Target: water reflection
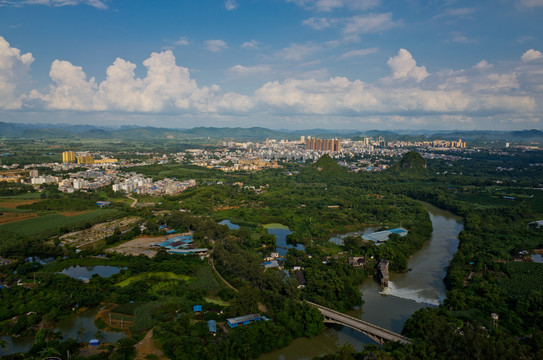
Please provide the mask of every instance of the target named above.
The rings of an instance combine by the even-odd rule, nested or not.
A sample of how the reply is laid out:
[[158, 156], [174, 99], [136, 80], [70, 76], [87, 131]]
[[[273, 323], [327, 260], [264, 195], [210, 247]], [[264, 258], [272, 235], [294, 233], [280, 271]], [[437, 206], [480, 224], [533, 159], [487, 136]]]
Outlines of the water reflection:
[[62, 270], [61, 273], [69, 276], [76, 279], [83, 278], [90, 278], [96, 274], [102, 277], [106, 278], [116, 274], [120, 272], [123, 268], [118, 267], [114, 266], [108, 266], [102, 265], [85, 267], [77, 265]]

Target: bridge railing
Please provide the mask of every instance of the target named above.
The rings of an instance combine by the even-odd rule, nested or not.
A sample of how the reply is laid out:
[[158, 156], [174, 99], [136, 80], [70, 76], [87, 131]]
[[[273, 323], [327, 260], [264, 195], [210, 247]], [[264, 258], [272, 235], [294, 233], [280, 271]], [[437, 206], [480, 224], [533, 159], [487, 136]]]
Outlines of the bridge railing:
[[383, 333], [388, 335], [389, 340], [399, 341], [403, 343], [410, 343], [411, 341], [410, 339], [402, 335], [396, 333], [390, 330], [386, 329], [365, 321], [340, 312], [336, 311], [315, 303], [309, 302], [311, 301], [303, 300], [311, 305], [336, 315], [337, 319], [335, 320], [347, 319], [362, 324], [371, 329], [375, 330], [382, 334], [376, 334], [374, 335], [382, 336]]

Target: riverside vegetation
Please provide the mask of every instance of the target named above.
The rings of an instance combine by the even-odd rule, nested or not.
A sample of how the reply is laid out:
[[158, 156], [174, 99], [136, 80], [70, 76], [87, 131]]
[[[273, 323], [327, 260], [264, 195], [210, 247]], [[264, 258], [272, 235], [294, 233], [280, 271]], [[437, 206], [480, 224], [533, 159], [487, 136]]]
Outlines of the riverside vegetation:
[[[0, 291], [0, 332], [5, 335], [38, 334], [26, 357], [60, 356], [78, 353], [77, 340], [64, 340], [52, 330], [56, 322], [80, 309], [106, 303], [113, 314], [124, 314], [132, 318], [129, 329], [119, 329], [97, 320], [104, 329], [127, 332], [127, 337], [90, 358], [124, 359], [135, 356], [134, 345], [150, 330], [167, 357], [175, 359], [211, 359], [252, 358], [288, 344], [295, 337], [316, 335], [324, 328], [319, 311], [298, 301], [303, 298], [343, 312], [363, 303], [357, 285], [374, 271], [373, 266], [381, 259], [389, 259], [392, 271], [406, 271], [407, 259], [428, 240], [432, 230], [428, 215], [417, 200], [423, 200], [465, 217], [459, 248], [447, 272], [448, 295], [442, 307], [420, 310], [405, 324], [403, 333], [414, 340], [410, 345], [388, 344], [383, 348], [369, 346], [360, 354], [347, 345], [325, 359], [365, 358], [431, 359], [478, 358], [541, 358], [543, 354], [543, 270], [541, 264], [513, 261], [520, 251], [543, 248], [543, 231], [527, 225], [543, 216], [541, 190], [535, 190], [543, 176], [505, 175], [498, 187], [495, 174], [483, 171], [489, 159], [474, 159], [475, 174], [453, 175], [456, 163], [440, 160], [426, 162], [415, 153], [408, 153], [398, 164], [383, 173], [350, 173], [326, 155], [314, 164], [283, 164], [283, 168], [254, 173], [226, 173], [179, 164], [157, 165], [129, 169], [157, 179], [167, 177], [196, 178], [200, 185], [175, 196], [139, 200], [154, 203], [153, 207], [133, 208], [110, 189], [89, 193], [60, 194], [51, 187], [45, 187], [36, 202], [20, 206], [15, 210], [35, 213], [38, 217], [0, 226], [0, 257], [14, 260], [2, 268], [1, 281], [7, 287]], [[190, 256], [183, 257], [160, 251], [154, 258], [104, 254], [105, 249], [141, 234], [138, 226], [119, 232], [77, 252], [72, 246], [60, 246], [59, 236], [110, 219], [137, 216], [147, 236], [164, 234], [161, 224], [180, 232], [192, 231], [198, 247], [210, 247], [216, 268], [239, 292], [229, 289], [213, 273], [208, 260]], [[287, 240], [293, 244], [303, 243], [305, 251], [290, 249], [285, 257], [285, 270], [298, 266], [305, 268], [306, 287], [299, 290], [297, 280], [278, 269], [263, 270], [262, 258], [274, 250], [275, 240], [262, 225], [280, 222], [292, 231]], [[404, 238], [393, 237], [385, 244], [362, 243], [359, 238], [346, 238], [344, 247], [329, 243], [330, 236], [371, 227], [378, 229], [401, 226], [410, 231]], [[120, 273], [107, 278], [93, 276], [87, 284], [58, 273], [72, 266], [112, 265], [124, 268]], [[226, 318], [255, 312], [261, 312], [272, 320], [233, 329], [218, 328], [217, 337], [208, 332], [205, 320], [224, 322]], [[37, 221], [69, 210], [85, 212], [66, 221]], [[4, 186], [1, 190], [13, 198], [28, 196], [28, 188]], [[368, 261], [365, 269], [355, 269], [346, 262], [351, 255], [364, 256]], [[113, 201], [110, 208], [99, 214], [95, 200]], [[235, 231], [217, 223], [225, 219], [242, 226]], [[56, 259], [46, 265], [28, 260], [30, 256]], [[499, 326], [491, 326], [490, 313], [499, 313]], [[203, 305], [203, 313], [193, 314], [192, 305]], [[503, 200], [504, 193], [515, 200]]]

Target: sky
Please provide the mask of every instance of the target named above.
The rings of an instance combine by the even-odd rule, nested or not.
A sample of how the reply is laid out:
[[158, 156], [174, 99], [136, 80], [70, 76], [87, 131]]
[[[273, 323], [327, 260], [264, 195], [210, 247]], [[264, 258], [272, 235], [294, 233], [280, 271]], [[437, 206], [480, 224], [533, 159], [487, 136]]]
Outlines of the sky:
[[86, 124], [116, 126], [131, 125], [177, 128], [190, 128], [198, 126], [235, 127], [260, 126], [273, 129], [446, 130], [506, 130], [543, 129], [543, 0], [401, 0], [4, 0], [0, 0], [0, 122]]

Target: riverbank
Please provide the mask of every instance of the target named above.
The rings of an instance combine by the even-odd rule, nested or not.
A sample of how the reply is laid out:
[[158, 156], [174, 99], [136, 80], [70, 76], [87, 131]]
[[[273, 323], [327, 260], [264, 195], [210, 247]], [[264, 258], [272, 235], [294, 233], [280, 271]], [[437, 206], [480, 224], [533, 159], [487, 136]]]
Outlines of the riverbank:
[[[428, 211], [433, 228], [430, 240], [408, 260], [408, 271], [403, 273], [391, 273], [389, 287], [386, 291], [378, 285], [373, 278], [366, 279], [360, 287], [364, 303], [362, 307], [347, 312], [347, 314], [364, 320], [395, 332], [400, 333], [406, 320], [416, 311], [425, 307], [432, 307], [438, 305], [445, 298], [445, 286], [443, 282], [446, 272], [447, 265], [452, 258], [458, 246], [458, 235], [463, 227], [461, 218], [447, 211], [442, 210], [428, 203], [423, 203], [424, 208]], [[356, 350], [361, 351], [366, 344], [376, 344], [370, 338], [349, 328], [335, 325], [326, 328], [321, 334], [311, 339], [304, 338], [296, 339], [287, 347], [261, 356], [258, 360], [290, 360], [307, 359], [335, 352], [341, 344], [348, 343], [353, 345]]]

